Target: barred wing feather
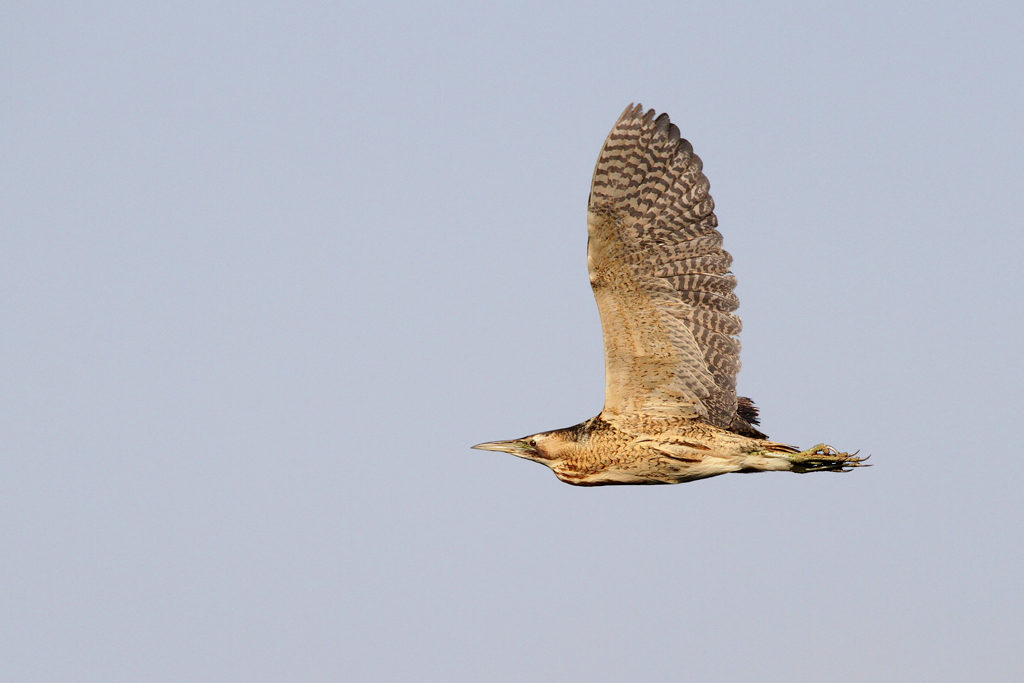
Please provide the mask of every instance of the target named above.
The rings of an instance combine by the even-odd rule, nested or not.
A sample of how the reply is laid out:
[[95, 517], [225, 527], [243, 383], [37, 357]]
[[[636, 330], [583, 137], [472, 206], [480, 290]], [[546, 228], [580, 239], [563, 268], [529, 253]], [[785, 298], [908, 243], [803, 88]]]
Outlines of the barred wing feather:
[[756, 421], [756, 413], [747, 399], [738, 400], [735, 390], [739, 361], [741, 320], [734, 313], [740, 303], [733, 291], [737, 280], [730, 272], [731, 257], [723, 248], [702, 162], [666, 115], [631, 105], [621, 116], [608, 136], [595, 168], [588, 210], [588, 258], [591, 281], [602, 319], [606, 362], [605, 417], [619, 422], [694, 419], [744, 434], [761, 435], [750, 423]]

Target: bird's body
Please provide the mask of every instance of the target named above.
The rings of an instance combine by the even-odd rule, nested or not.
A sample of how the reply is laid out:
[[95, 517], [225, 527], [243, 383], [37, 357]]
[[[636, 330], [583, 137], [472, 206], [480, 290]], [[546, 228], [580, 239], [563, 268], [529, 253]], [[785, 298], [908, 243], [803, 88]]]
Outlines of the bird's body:
[[555, 474], [564, 482], [577, 485], [679, 483], [736, 471], [768, 469], [790, 469], [785, 459], [771, 459], [751, 451], [751, 439], [691, 419], [672, 424], [650, 424], [647, 430], [637, 429], [623, 430], [599, 416], [573, 427], [537, 435], [531, 438], [540, 444], [535, 448], [548, 459]]
[[588, 210], [588, 265], [604, 331], [606, 370], [605, 406], [600, 415], [573, 427], [536, 434], [522, 439], [481, 444], [475, 448], [507, 452], [548, 465], [565, 483], [580, 485], [678, 483], [731, 472], [844, 470], [860, 465], [863, 459], [820, 445], [804, 451], [768, 440], [757, 428], [757, 411], [750, 400], [736, 395], [735, 384], [739, 363], [740, 318], [733, 313], [738, 306], [729, 253], [724, 251], [701, 161], [667, 116], [630, 105], [609, 134], [595, 168]]

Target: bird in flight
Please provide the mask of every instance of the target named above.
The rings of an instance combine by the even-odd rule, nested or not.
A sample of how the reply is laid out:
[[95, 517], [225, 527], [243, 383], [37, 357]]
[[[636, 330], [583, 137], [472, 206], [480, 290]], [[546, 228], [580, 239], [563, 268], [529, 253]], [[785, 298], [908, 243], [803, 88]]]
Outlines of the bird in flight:
[[750, 399], [736, 394], [741, 324], [730, 256], [724, 249], [701, 160], [664, 113], [659, 116], [638, 104], [627, 107], [606, 139], [595, 168], [588, 205], [588, 262], [590, 278], [602, 321], [606, 371], [605, 406], [599, 415], [577, 425], [515, 439], [477, 444], [474, 448], [508, 453], [548, 466], [562, 482], [580, 486], [681, 483], [728, 473], [846, 471], [865, 464], [863, 458], [820, 444], [804, 450], [771, 440], [757, 429], [759, 412]]

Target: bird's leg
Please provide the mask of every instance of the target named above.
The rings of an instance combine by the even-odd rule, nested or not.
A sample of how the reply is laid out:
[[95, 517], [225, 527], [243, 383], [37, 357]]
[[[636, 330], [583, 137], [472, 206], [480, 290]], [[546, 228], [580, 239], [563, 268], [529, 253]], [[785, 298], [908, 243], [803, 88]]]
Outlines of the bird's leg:
[[869, 466], [865, 463], [867, 457], [862, 458], [858, 456], [859, 451], [852, 453], [839, 452], [834, 448], [825, 444], [819, 444], [806, 450], [785, 456], [792, 464], [792, 472], [803, 473], [818, 471], [827, 471], [846, 472], [856, 467]]

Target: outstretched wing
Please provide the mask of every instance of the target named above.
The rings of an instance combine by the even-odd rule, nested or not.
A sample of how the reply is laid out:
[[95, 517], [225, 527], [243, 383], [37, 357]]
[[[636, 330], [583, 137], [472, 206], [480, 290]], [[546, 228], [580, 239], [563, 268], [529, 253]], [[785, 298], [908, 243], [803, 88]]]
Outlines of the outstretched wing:
[[741, 320], [733, 313], [740, 303], [733, 291], [737, 280], [730, 272], [731, 256], [724, 250], [701, 161], [667, 116], [630, 105], [609, 134], [596, 165], [588, 208], [588, 256], [591, 281], [602, 319], [606, 362], [605, 417], [622, 422], [693, 418], [740, 433], [761, 434], [737, 413], [736, 378], [739, 366]]

